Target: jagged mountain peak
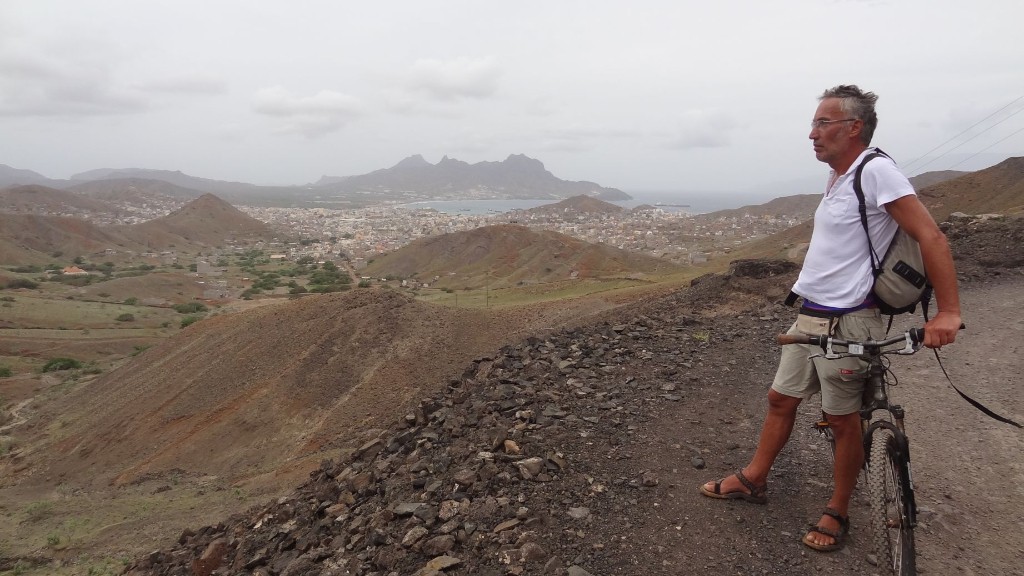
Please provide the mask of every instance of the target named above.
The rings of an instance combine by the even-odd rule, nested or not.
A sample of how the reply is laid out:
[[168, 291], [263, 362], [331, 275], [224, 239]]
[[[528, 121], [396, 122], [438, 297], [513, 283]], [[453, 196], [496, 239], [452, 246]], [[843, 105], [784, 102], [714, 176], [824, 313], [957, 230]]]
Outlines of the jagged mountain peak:
[[433, 165], [423, 158], [422, 154], [416, 154], [403, 159], [391, 169], [411, 169], [429, 167]]

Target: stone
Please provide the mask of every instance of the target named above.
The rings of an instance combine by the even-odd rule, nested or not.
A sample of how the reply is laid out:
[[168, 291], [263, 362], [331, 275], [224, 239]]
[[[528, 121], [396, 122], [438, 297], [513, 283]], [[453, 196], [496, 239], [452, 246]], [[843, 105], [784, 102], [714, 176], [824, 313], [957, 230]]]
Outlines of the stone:
[[453, 475], [453, 480], [458, 484], [464, 487], [470, 486], [477, 481], [477, 473], [471, 469], [461, 469]]
[[586, 507], [572, 507], [568, 509], [568, 514], [571, 518], [579, 520], [584, 519], [590, 516], [590, 509]]
[[401, 545], [408, 548], [414, 545], [430, 532], [423, 526], [416, 526], [408, 531], [403, 538], [401, 542]]
[[455, 537], [452, 535], [441, 535], [429, 539], [423, 542], [421, 549], [423, 554], [430, 556], [439, 556], [444, 554], [451, 550], [455, 544]]
[[415, 514], [418, 512], [422, 513], [425, 510], [429, 508], [429, 505], [425, 503], [399, 503], [392, 510], [395, 515], [401, 517], [410, 516]]
[[499, 533], [513, 528], [521, 523], [521, 521], [517, 519], [511, 519], [500, 523], [491, 531], [494, 533]]
[[523, 545], [519, 552], [521, 561], [525, 563], [541, 562], [547, 560], [547, 553], [545, 549], [539, 545], [533, 542], [528, 542]]
[[545, 461], [541, 458], [537, 457], [533, 457], [517, 462], [516, 464], [521, 476], [525, 479], [531, 479], [538, 475], [543, 470]]
[[459, 565], [462, 561], [458, 558], [446, 555], [442, 555], [431, 560], [425, 565], [424, 569], [435, 571], [441, 571], [451, 567]]
[[461, 505], [459, 502], [452, 500], [446, 500], [441, 503], [439, 507], [438, 516], [443, 522], [451, 519], [457, 515], [460, 511]]
[[227, 540], [223, 538], [219, 538], [212, 541], [206, 548], [199, 558], [192, 562], [192, 574], [195, 576], [210, 576], [212, 572], [221, 566], [227, 547]]

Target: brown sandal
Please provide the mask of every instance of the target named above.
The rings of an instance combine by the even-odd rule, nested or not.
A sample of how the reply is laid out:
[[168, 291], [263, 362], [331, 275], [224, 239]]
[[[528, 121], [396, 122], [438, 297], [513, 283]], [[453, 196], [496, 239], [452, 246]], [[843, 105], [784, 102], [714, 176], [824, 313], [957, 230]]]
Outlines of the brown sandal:
[[[849, 517], [843, 517], [834, 508], [826, 507], [822, 513], [834, 519], [840, 524], [837, 532], [814, 524], [810, 525], [802, 538], [802, 542], [807, 546], [815, 550], [822, 552], [831, 552], [841, 549], [845, 544], [846, 537], [849, 531]], [[831, 537], [835, 541], [831, 544], [819, 544], [811, 542], [806, 538], [812, 533], [816, 533]]]
[[721, 480], [715, 482], [713, 491], [707, 489], [702, 485], [700, 489], [701, 493], [705, 496], [718, 499], [741, 499], [748, 502], [756, 504], [767, 504], [766, 489], [766, 484], [756, 485], [744, 476], [741, 469], [734, 474], [740, 482], [740, 483], [749, 490], [749, 493], [738, 490], [725, 493], [721, 491]]

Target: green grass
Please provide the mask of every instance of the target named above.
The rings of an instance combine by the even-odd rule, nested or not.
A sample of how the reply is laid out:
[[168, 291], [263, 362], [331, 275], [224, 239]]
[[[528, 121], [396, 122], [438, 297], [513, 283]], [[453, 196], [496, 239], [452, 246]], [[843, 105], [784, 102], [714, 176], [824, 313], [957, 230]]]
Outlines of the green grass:
[[149, 307], [143, 307], [103, 302], [89, 302], [78, 300], [71, 300], [55, 295], [51, 296], [19, 294], [9, 308], [4, 308], [4, 319], [12, 324], [14, 328], [43, 329], [56, 329], [113, 328], [124, 325], [124, 321], [119, 322], [115, 319], [126, 314], [131, 314], [136, 320], [132, 324], [136, 326], [157, 327], [164, 321], [169, 320], [177, 315], [173, 310]]
[[542, 284], [538, 284], [492, 289], [422, 289], [415, 292], [417, 299], [442, 305], [472, 308], [518, 306], [597, 295], [625, 294], [634, 291], [642, 291], [657, 287], [669, 288], [685, 285], [693, 278], [703, 274], [706, 270], [694, 268], [684, 272], [663, 276], [646, 278], [641, 280], [621, 278], [570, 280]]

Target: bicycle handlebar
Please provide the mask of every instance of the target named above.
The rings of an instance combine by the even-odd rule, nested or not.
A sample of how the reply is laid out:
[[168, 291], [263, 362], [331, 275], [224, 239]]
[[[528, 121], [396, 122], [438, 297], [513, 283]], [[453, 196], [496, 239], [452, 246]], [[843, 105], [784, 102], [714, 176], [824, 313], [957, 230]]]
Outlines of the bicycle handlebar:
[[[867, 347], [882, 347], [898, 343], [905, 342], [908, 337], [914, 345], [923, 344], [925, 333], [924, 328], [911, 328], [906, 332], [884, 340], [849, 341], [833, 338], [831, 340], [833, 344], [847, 346], [852, 344]], [[782, 345], [795, 344], [806, 344], [825, 347], [829, 340], [829, 336], [825, 335], [817, 336], [811, 336], [804, 334], [781, 334], [776, 337], [777, 342]], [[961, 324], [960, 329], [965, 329], [965, 325]]]
[[[849, 341], [833, 338], [832, 343], [840, 345], [859, 344], [867, 347], [871, 347], [875, 346], [880, 347], [898, 343], [905, 342], [908, 334], [915, 345], [923, 342], [924, 336], [924, 332], [923, 328], [912, 328], [905, 333], [883, 340]], [[816, 336], [812, 336], [804, 334], [779, 334], [776, 338], [777, 342], [782, 345], [795, 344], [807, 344], [815, 346], [824, 346], [830, 338], [826, 335]]]

